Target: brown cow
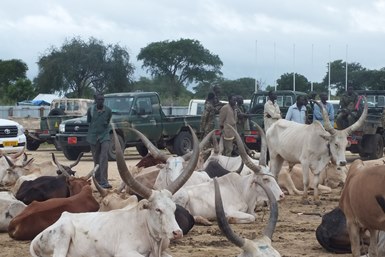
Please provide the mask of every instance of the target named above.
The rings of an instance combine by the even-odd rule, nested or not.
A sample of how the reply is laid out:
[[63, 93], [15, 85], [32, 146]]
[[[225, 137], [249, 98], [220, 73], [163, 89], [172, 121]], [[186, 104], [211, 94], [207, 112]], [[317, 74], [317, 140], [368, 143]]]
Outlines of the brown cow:
[[370, 238], [369, 255], [372, 257], [378, 256], [377, 242], [378, 238], [378, 230], [385, 230], [385, 165], [381, 165], [369, 167], [364, 164], [361, 160], [355, 160], [350, 167], [345, 185], [340, 199], [339, 206], [344, 213], [346, 217], [348, 231], [351, 244], [351, 248], [353, 257], [357, 257], [360, 256], [360, 243], [362, 236], [362, 232], [367, 229], [370, 233]]
[[24, 209], [25, 210], [11, 220], [8, 228], [8, 232], [11, 237], [17, 240], [31, 240], [38, 234], [46, 228], [56, 222], [64, 211], [75, 213], [82, 212], [91, 212], [98, 211], [99, 207], [99, 203], [95, 199], [92, 194], [92, 189], [90, 185], [85, 185], [80, 192], [80, 193], [67, 198], [54, 198], [41, 202], [34, 201]]

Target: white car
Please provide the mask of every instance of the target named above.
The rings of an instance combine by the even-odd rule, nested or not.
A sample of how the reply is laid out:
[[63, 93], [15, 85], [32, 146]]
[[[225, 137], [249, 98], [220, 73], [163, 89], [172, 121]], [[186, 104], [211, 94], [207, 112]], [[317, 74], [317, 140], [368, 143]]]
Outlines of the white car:
[[0, 119], [0, 151], [2, 151], [6, 153], [14, 152], [18, 152], [23, 149], [26, 145], [26, 137], [24, 133], [24, 129], [23, 126], [16, 122], [11, 120], [5, 119]]

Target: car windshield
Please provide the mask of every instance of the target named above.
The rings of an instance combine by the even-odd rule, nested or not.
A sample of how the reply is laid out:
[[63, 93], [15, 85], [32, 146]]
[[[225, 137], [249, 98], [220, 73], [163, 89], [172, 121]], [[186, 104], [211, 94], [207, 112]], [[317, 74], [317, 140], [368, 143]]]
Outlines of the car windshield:
[[133, 101], [134, 98], [129, 96], [120, 97], [116, 97], [116, 96], [112, 98], [105, 97], [105, 105], [111, 108], [112, 112], [115, 113], [122, 113], [129, 112], [129, 111], [131, 108]]

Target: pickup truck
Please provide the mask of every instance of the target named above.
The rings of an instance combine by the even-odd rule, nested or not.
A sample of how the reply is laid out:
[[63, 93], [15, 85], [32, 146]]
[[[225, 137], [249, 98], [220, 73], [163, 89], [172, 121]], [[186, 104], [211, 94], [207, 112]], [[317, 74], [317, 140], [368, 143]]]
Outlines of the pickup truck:
[[[385, 132], [384, 134], [385, 122], [384, 108], [385, 106], [385, 90], [367, 90], [363, 91], [355, 91], [360, 95], [365, 95], [368, 103], [368, 115], [362, 128], [356, 131], [350, 136], [347, 138], [351, 145], [346, 149], [353, 153], [358, 153], [361, 157], [369, 159], [377, 159], [383, 157], [384, 149], [384, 140]], [[362, 110], [363, 105], [362, 98], [359, 105]]]
[[35, 130], [29, 130], [27, 134], [27, 149], [32, 151], [38, 149], [41, 143], [46, 142], [50, 144], [54, 144], [57, 150], [61, 150], [59, 145], [56, 140], [55, 137], [59, 130], [59, 126], [62, 121], [79, 117], [83, 116], [86, 114], [88, 107], [92, 105], [94, 101], [90, 99], [74, 98], [61, 98], [59, 99], [54, 99], [51, 104], [50, 111], [47, 116], [40, 118], [40, 128]]
[[[249, 111], [250, 116], [249, 120], [250, 122], [250, 130], [245, 130], [244, 135], [244, 140], [249, 149], [253, 150], [260, 151], [261, 143], [260, 136], [258, 131], [252, 122], [256, 122], [260, 127], [264, 129], [263, 119], [264, 105], [268, 99], [268, 91], [258, 91], [253, 93], [251, 100]], [[277, 102], [280, 108], [281, 114], [284, 119], [289, 107], [295, 103], [298, 95], [307, 95], [306, 93], [297, 91], [283, 90], [279, 90], [275, 92], [277, 96]]]
[[[138, 137], [127, 128], [132, 127], [141, 132], [160, 149], [167, 148], [172, 154], [183, 155], [192, 149], [192, 136], [187, 126], [190, 125], [198, 136], [200, 135], [200, 124], [201, 116], [190, 116], [186, 115], [176, 116], [172, 115], [168, 116], [164, 114], [160, 102], [159, 95], [155, 92], [132, 92], [128, 93], [117, 93], [105, 94], [105, 105], [111, 108], [113, 116], [110, 123], [114, 123], [122, 149], [135, 146], [140, 155], [144, 156], [147, 154], [147, 150]], [[56, 139], [59, 143], [66, 158], [70, 160], [75, 160], [81, 152], [86, 152], [90, 151], [90, 146], [86, 140], [86, 137], [89, 125], [86, 120], [86, 116], [80, 118], [67, 120], [61, 123], [59, 127], [59, 132], [56, 136]], [[110, 160], [115, 160], [115, 147], [112, 139], [108, 155]], [[110, 134], [112, 137], [112, 128], [110, 128]]]

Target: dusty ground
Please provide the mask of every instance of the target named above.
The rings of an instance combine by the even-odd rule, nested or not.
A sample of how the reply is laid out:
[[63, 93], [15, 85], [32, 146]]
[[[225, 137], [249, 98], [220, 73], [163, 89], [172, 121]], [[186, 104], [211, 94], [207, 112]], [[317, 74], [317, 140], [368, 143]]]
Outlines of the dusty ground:
[[[285, 200], [279, 203], [279, 217], [276, 229], [273, 238], [273, 246], [280, 252], [283, 257], [296, 257], [300, 256], [319, 257], [325, 257], [336, 256], [336, 254], [326, 252], [318, 243], [315, 236], [315, 231], [321, 220], [321, 215], [337, 206], [340, 193], [340, 189], [332, 191], [332, 194], [322, 196], [322, 205], [319, 207], [311, 205], [305, 206], [300, 203], [300, 196], [287, 196]], [[186, 256], [193, 257], [216, 256], [220, 257], [225, 256], [232, 257], [236, 256], [240, 253], [239, 249], [228, 242], [219, 229], [215, 223], [213, 226], [195, 226], [183, 239], [172, 243], [170, 250], [171, 256], [178, 257]], [[6, 232], [0, 235], [0, 257], [11, 257], [30, 256], [29, 251], [29, 241], [16, 241], [10, 238]], [[250, 238], [261, 233], [267, 220], [269, 213], [267, 209], [261, 209], [256, 224], [232, 225], [232, 228], [239, 234], [245, 237]], [[28, 156], [36, 158], [36, 162], [41, 162], [49, 159], [51, 151], [55, 153], [60, 162], [68, 164], [72, 162], [66, 159], [61, 152], [54, 151], [52, 147], [32, 152], [28, 152]], [[88, 152], [83, 158], [76, 168], [79, 174], [83, 175], [90, 171], [92, 167], [92, 158]], [[115, 162], [109, 162], [109, 173], [110, 183], [115, 187], [119, 186], [120, 180]], [[133, 165], [138, 162], [139, 156], [134, 150], [128, 149], [126, 152], [126, 161], [128, 165]], [[346, 254], [337, 256], [345, 257], [352, 255]], [[356, 158], [355, 156], [349, 156], [350, 160]]]

